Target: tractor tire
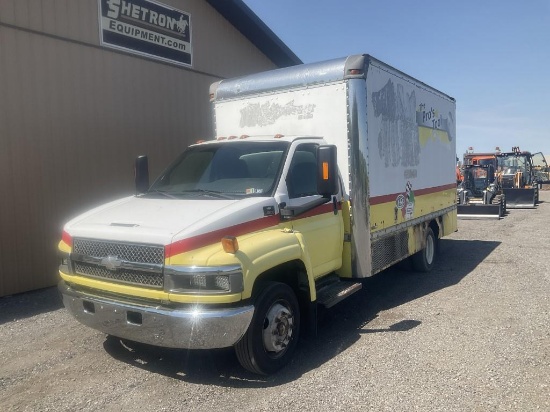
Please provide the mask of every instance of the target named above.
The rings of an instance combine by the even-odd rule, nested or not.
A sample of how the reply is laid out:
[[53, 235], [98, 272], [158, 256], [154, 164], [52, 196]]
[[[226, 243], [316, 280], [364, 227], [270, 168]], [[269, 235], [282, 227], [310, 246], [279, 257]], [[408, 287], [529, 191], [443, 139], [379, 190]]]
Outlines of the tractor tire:
[[499, 217], [504, 217], [504, 216], [506, 212], [506, 208], [505, 199], [503, 194], [497, 194], [499, 195], [495, 195], [491, 203], [494, 205], [501, 205], [501, 212]]

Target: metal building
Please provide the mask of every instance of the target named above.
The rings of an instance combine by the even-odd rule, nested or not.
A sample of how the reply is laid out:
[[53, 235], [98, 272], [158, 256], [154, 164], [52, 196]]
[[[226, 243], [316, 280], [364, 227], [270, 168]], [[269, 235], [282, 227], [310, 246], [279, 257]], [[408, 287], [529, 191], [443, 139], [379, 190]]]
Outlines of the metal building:
[[299, 59], [241, 0], [161, 0], [1, 0], [0, 8], [0, 296], [51, 286], [58, 282], [56, 250], [63, 222], [83, 211], [103, 202], [133, 193], [133, 162], [137, 155], [148, 154], [152, 178], [186, 147], [195, 140], [212, 137], [209, 85], [216, 80], [302, 63]]

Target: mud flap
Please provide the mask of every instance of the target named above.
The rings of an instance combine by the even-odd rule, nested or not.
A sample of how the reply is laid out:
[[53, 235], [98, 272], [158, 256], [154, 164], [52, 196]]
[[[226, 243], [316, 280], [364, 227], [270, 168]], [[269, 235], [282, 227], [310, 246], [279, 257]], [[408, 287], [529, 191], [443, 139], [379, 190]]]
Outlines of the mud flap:
[[535, 208], [536, 197], [535, 188], [525, 188], [521, 189], [515, 188], [506, 188], [503, 189], [505, 196], [508, 209], [519, 208]]
[[500, 219], [504, 214], [502, 202], [498, 204], [477, 204], [457, 205], [457, 219]]

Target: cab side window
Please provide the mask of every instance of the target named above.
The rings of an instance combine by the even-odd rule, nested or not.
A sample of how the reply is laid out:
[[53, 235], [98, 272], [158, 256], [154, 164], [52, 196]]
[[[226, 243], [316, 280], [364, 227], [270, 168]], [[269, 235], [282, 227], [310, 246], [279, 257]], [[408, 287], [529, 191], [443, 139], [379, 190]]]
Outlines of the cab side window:
[[298, 146], [294, 154], [286, 181], [290, 198], [296, 198], [308, 196], [317, 195], [317, 172], [316, 149], [319, 146], [315, 144], [303, 144]]

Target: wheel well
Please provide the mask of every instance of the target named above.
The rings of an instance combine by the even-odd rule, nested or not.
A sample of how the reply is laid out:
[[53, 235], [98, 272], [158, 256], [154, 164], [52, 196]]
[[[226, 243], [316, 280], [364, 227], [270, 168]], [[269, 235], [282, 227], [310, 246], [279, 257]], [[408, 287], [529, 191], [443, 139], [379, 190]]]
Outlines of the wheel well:
[[314, 302], [311, 302], [311, 296], [307, 272], [304, 263], [299, 260], [294, 260], [282, 264], [270, 269], [259, 275], [254, 284], [252, 292], [253, 299], [262, 291], [262, 283], [269, 281], [279, 282], [284, 283], [291, 287], [297, 298], [299, 304], [302, 320], [303, 318], [302, 327], [309, 333], [316, 333], [310, 331], [315, 330], [316, 320], [316, 306]]
[[254, 284], [252, 292], [253, 297], [257, 295], [261, 287], [262, 282], [269, 281], [274, 281], [284, 283], [291, 287], [299, 298], [299, 300], [306, 291], [307, 293], [307, 297], [310, 298], [309, 288], [309, 284], [305, 267], [302, 261], [296, 260], [287, 262], [272, 268], [259, 275]]
[[438, 220], [433, 220], [429, 223], [429, 227], [431, 228], [434, 234], [436, 240], [440, 238], [439, 234], [440, 232], [440, 225], [442, 225], [442, 222], [439, 220], [442, 218], [438, 218]]

